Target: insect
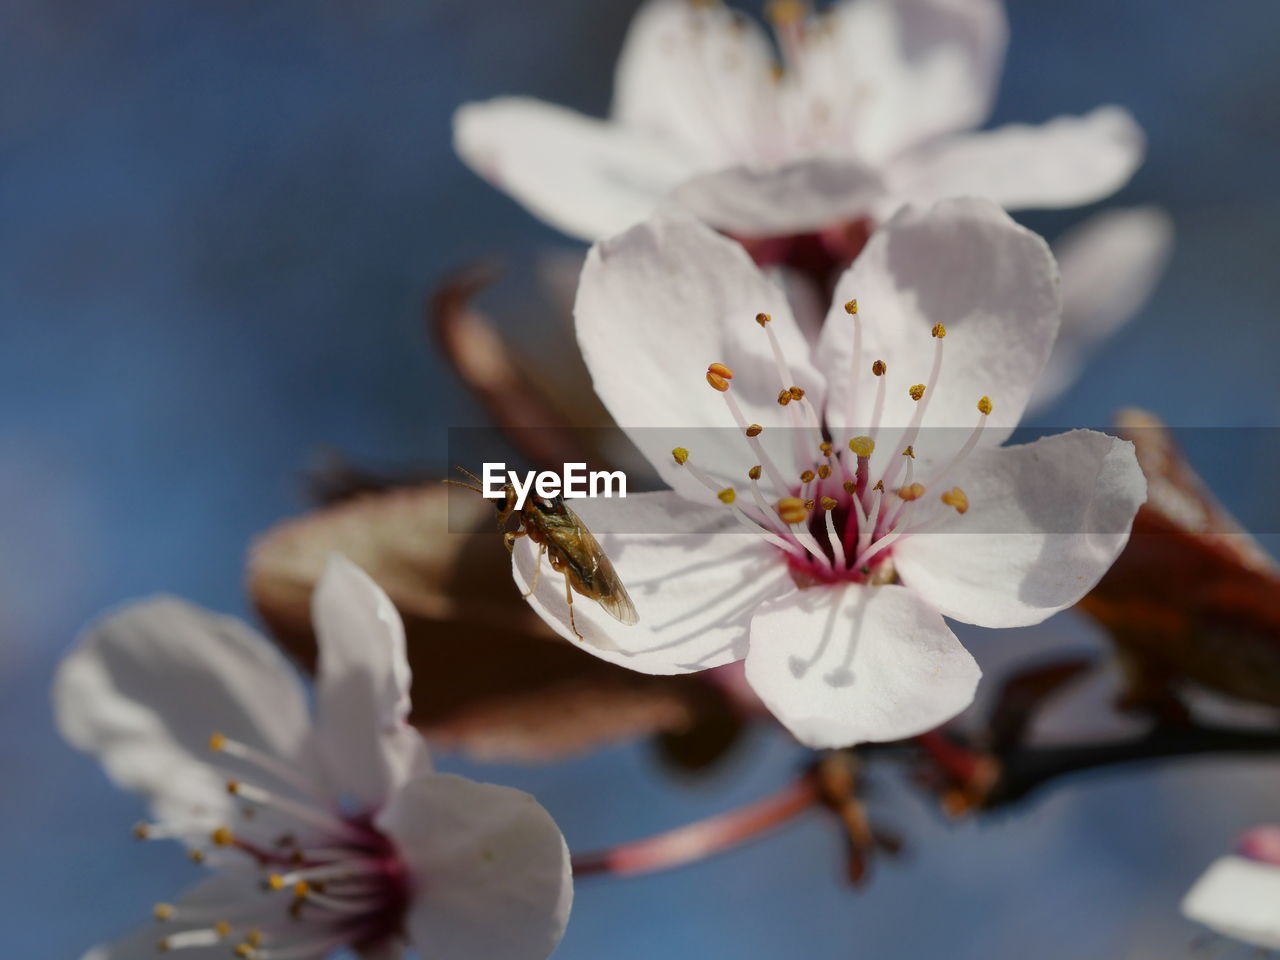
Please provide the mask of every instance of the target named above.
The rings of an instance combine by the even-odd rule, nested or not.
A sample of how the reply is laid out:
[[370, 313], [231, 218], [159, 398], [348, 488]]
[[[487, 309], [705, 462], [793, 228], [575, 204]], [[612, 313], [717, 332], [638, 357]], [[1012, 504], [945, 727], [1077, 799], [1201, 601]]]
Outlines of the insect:
[[[579, 639], [585, 639], [575, 626], [572, 597], [574, 592], [593, 600], [618, 621], [629, 626], [640, 621], [635, 607], [608, 557], [584, 523], [559, 495], [550, 498], [530, 495], [522, 509], [516, 510], [517, 495], [513, 485], [509, 483], [504, 486], [504, 499], [494, 502], [498, 513], [498, 528], [503, 531], [505, 546], [512, 552], [516, 540], [526, 535], [539, 546], [533, 579], [528, 590], [522, 595], [527, 599], [536, 590], [541, 572], [543, 555], [547, 556], [553, 570], [563, 575], [571, 629]], [[451, 480], [444, 482], [483, 494], [483, 486], [478, 477], [459, 467], [459, 471], [475, 485]], [[519, 522], [518, 530], [505, 530], [509, 520], [514, 514]]]

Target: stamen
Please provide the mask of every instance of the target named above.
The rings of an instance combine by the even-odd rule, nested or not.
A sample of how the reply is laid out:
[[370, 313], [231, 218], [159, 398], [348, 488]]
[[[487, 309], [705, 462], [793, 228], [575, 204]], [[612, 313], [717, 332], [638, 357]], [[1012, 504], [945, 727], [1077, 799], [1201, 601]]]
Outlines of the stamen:
[[714, 389], [721, 392], [729, 390], [729, 381], [733, 379], [733, 371], [725, 365], [720, 363], [711, 363], [708, 368], [706, 375], [707, 383]]
[[[757, 437], [748, 435], [747, 440], [757, 458], [763, 465], [771, 480], [780, 494], [790, 489], [782, 473], [765, 450]], [[726, 384], [722, 394], [733, 418], [739, 427], [746, 434], [749, 425], [735, 399]]]
[[752, 517], [736, 501], [736, 493], [733, 488], [722, 489], [704, 472], [693, 463], [687, 462], [685, 466], [699, 483], [715, 494], [720, 501], [728, 506], [736, 519], [750, 531], [762, 537], [772, 544], [795, 554], [803, 556], [803, 552], [797, 544], [788, 541], [786, 532], [783, 537], [776, 536], [765, 527], [771, 514], [761, 498], [756, 498], [762, 517]]
[[319, 786], [305, 777], [297, 770], [261, 750], [231, 739], [219, 732], [215, 732], [209, 738], [209, 749], [216, 753], [224, 753], [251, 764], [304, 793], [310, 796], [320, 796], [322, 792]]
[[807, 518], [804, 500], [796, 497], [784, 497], [777, 502], [777, 512], [779, 516], [786, 524], [793, 525], [803, 523]]
[[954, 467], [969, 455], [976, 446], [983, 432], [988, 416], [993, 408], [990, 399], [985, 396], [978, 401], [977, 406], [980, 416], [975, 428], [957, 453], [936, 474], [928, 485], [935, 488], [942, 485], [949, 476]]
[[956, 487], [942, 493], [940, 497], [941, 502], [956, 509], [957, 513], [962, 515], [966, 513], [969, 507], [969, 502], [967, 496], [961, 488], [957, 487]]
[[675, 461], [678, 465], [683, 465], [686, 463], [689, 456], [689, 452], [686, 448], [680, 447], [673, 448], [672, 454]]
[[836, 531], [833, 513], [839, 503], [833, 498], [827, 497], [820, 502], [823, 509], [828, 541], [831, 547], [835, 561], [835, 566], [841, 569], [845, 566], [847, 559], [843, 545]]
[[166, 936], [157, 943], [157, 949], [164, 951], [169, 951], [200, 947], [207, 947], [215, 945], [223, 939], [225, 935], [221, 931], [221, 925], [217, 927], [202, 928], [183, 931]]
[[[366, 837], [346, 821], [337, 816], [295, 800], [272, 793], [264, 789], [230, 780], [227, 785], [228, 791], [255, 805], [272, 808], [299, 821], [310, 825], [330, 835], [342, 837], [362, 842]], [[216, 832], [214, 842], [218, 843]]]
[[309, 884], [317, 882], [381, 873], [385, 870], [385, 862], [379, 859], [366, 858], [350, 860], [288, 872], [283, 874], [275, 873], [268, 875], [264, 883], [266, 889], [276, 891], [291, 888], [296, 895], [305, 895], [305, 889], [299, 894], [299, 883]]
[[872, 366], [872, 373], [877, 379], [877, 390], [868, 435], [873, 442], [878, 433], [886, 398], [887, 381], [885, 375], [887, 371], [887, 365], [881, 360], [876, 360]]
[[752, 424], [746, 428], [745, 433], [747, 437], [758, 437], [763, 431], [763, 427], [758, 424]]
[[925, 492], [924, 486], [916, 481], [900, 488], [896, 493], [902, 500], [907, 502], [914, 501], [922, 497]]

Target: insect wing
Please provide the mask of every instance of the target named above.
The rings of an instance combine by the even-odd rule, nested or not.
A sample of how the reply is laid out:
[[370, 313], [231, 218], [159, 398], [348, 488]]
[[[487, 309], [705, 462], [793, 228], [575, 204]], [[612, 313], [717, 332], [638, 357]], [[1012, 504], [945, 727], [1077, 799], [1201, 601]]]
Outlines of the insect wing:
[[571, 583], [578, 593], [595, 601], [617, 620], [625, 625], [633, 625], [639, 621], [639, 616], [625, 588], [607, 555], [581, 519], [565, 504], [561, 515], [540, 514], [538, 518], [539, 527], [550, 547], [558, 553], [570, 576]]

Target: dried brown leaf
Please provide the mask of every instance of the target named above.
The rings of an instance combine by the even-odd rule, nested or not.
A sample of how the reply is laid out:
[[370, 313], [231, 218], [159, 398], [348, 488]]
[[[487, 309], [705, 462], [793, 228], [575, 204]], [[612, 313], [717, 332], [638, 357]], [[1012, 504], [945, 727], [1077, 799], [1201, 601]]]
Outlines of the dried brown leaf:
[[1149, 500], [1137, 514], [1129, 544], [1108, 573], [1080, 605], [1110, 631], [1131, 674], [1130, 702], [1158, 705], [1180, 681], [1188, 680], [1240, 699], [1280, 707], [1280, 574], [1275, 563], [1214, 498], [1183, 457], [1169, 431], [1152, 415], [1128, 410], [1119, 417], [1120, 434], [1133, 441], [1149, 485]]

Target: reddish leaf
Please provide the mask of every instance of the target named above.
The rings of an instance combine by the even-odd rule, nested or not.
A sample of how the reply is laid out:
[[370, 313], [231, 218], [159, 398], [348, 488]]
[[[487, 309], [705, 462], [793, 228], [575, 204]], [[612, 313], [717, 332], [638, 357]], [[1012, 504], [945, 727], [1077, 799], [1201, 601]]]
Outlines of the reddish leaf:
[[1130, 543], [1110, 571], [1080, 605], [1110, 631], [1134, 682], [1128, 699], [1135, 704], [1159, 704], [1179, 682], [1188, 680], [1244, 700], [1280, 707], [1280, 573], [1272, 560], [1213, 497], [1179, 452], [1169, 431], [1155, 417], [1138, 411], [1125, 411], [1118, 420], [1120, 434], [1133, 441], [1149, 485], [1149, 499], [1136, 518]]

